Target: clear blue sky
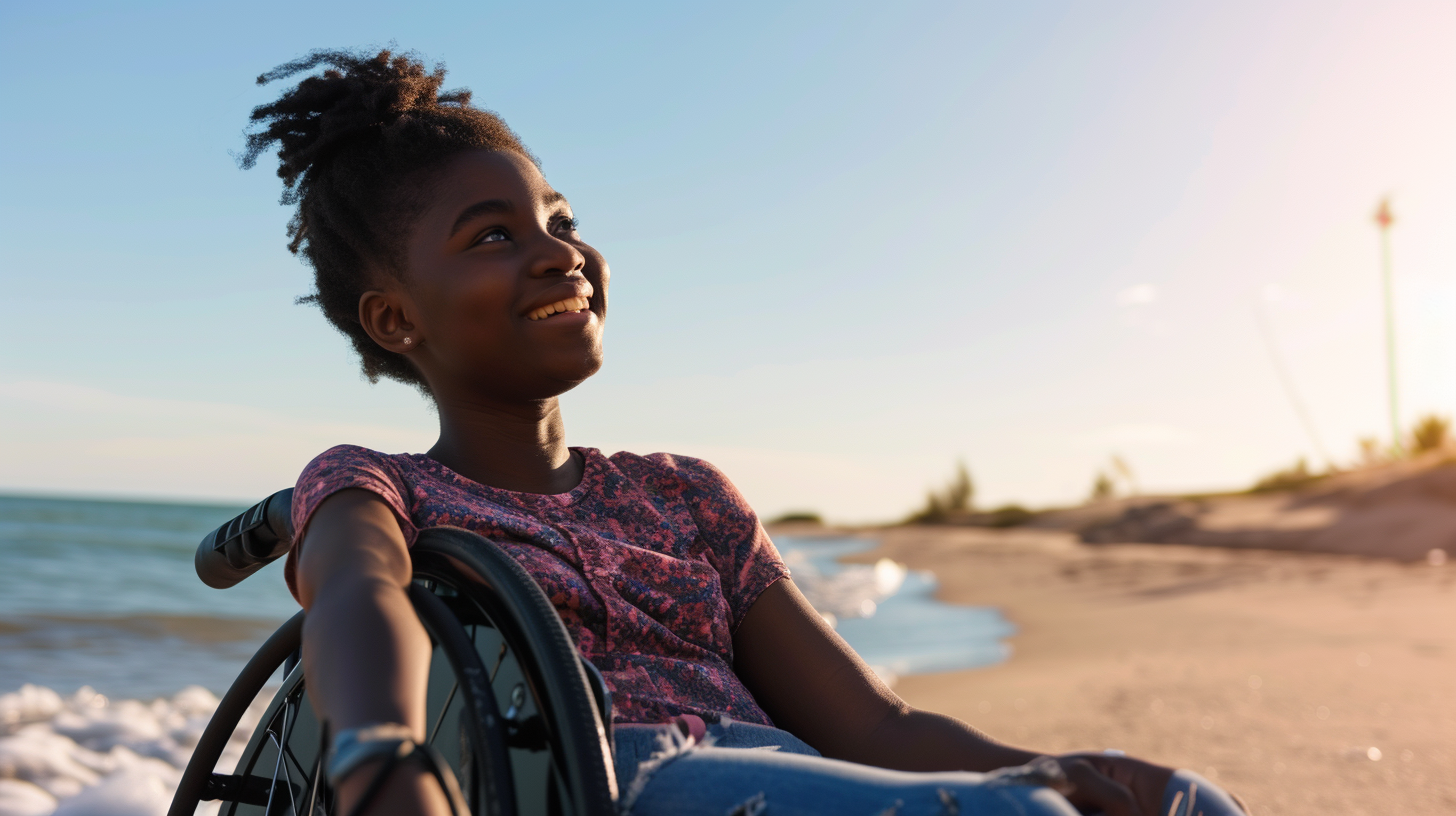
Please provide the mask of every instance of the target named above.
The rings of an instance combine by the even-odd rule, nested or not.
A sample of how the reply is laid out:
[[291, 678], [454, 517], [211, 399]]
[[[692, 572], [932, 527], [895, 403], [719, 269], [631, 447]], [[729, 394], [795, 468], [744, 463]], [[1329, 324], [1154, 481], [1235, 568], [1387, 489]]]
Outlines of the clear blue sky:
[[614, 268], [606, 369], [563, 401], [573, 444], [702, 455], [725, 469], [765, 514], [806, 507], [849, 521], [902, 515], [965, 458], [987, 503], [1078, 501], [1114, 453], [1128, 461], [1145, 491], [1233, 487], [1314, 450], [1281, 389], [1253, 316], [1259, 307], [1329, 450], [1348, 462], [1360, 435], [1386, 435], [1375, 204], [1392, 196], [1405, 417], [1456, 410], [1456, 4], [1431, 3], [851, 3], [747, 4], [8, 3], [0, 11], [4, 110], [0, 118], [0, 264], [8, 339], [0, 356], [0, 490], [57, 493], [247, 499], [291, 483], [306, 460], [336, 442], [419, 450], [433, 441], [433, 413], [410, 389], [363, 383], [342, 339], [293, 298], [310, 290], [307, 270], [288, 254], [271, 161], [245, 173], [232, 162], [249, 109], [278, 93], [252, 84], [256, 74], [317, 47], [397, 44], [448, 64], [450, 86], [466, 86], [521, 133]]

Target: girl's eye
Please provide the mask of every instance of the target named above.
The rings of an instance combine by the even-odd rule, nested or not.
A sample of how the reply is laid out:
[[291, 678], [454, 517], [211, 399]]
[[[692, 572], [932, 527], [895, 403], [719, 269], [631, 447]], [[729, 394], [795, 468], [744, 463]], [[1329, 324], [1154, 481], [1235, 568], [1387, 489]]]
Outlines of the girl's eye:
[[557, 229], [562, 232], [569, 233], [577, 232], [580, 223], [578, 218], [573, 217], [571, 218], [562, 218], [557, 223]]
[[509, 236], [503, 228], [494, 228], [483, 234], [475, 243], [481, 244], [508, 240]]

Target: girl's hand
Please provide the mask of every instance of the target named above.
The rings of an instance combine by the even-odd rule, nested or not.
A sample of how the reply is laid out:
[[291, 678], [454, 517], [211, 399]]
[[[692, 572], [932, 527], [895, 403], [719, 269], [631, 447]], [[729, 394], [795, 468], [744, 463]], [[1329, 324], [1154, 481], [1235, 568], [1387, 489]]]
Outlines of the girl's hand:
[[1079, 810], [1099, 809], [1108, 816], [1159, 816], [1164, 793], [1173, 773], [1172, 769], [1129, 757], [1078, 753], [1056, 757], [1072, 787], [1067, 797]]

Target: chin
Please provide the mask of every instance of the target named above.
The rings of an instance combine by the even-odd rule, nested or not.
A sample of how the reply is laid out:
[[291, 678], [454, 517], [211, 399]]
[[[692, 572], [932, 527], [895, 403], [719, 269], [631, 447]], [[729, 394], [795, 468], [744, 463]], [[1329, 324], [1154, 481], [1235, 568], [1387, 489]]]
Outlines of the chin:
[[602, 366], [603, 360], [601, 354], [595, 354], [583, 359], [574, 360], [571, 364], [550, 367], [547, 377], [552, 381], [558, 384], [556, 394], [563, 393], [577, 386], [598, 372]]

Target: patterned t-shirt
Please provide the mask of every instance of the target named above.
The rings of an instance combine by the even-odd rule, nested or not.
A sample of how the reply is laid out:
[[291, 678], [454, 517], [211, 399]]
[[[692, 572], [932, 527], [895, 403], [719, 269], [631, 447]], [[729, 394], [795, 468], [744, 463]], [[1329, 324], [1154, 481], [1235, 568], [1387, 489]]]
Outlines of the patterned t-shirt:
[[623, 452], [608, 457], [591, 448], [571, 448], [585, 459], [583, 481], [568, 493], [548, 495], [505, 491], [474, 482], [422, 454], [385, 454], [356, 446], [337, 446], [316, 457], [299, 476], [292, 507], [296, 543], [285, 568], [290, 589], [294, 589], [297, 546], [314, 511], [325, 498], [342, 489], [361, 488], [379, 495], [393, 510], [409, 545], [422, 529], [438, 526], [462, 527], [494, 541], [524, 566], [552, 601], [581, 653], [601, 671], [613, 695], [616, 722], [657, 723], [685, 714], [773, 725], [734, 672], [732, 634], [761, 592], [789, 572], [743, 497], [719, 471], [702, 460], [659, 453], [641, 456]]

